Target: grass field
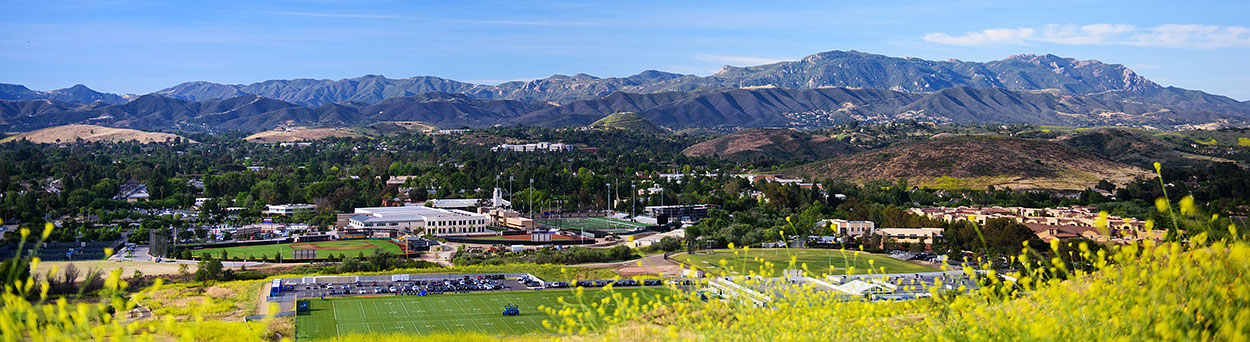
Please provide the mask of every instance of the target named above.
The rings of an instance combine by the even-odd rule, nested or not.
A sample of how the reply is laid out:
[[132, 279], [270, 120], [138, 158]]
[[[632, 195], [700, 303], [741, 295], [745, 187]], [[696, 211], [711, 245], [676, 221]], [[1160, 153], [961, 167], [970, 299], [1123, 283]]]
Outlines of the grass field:
[[[897, 260], [884, 256], [853, 251], [815, 249], [774, 249], [752, 249], [748, 251], [738, 250], [736, 257], [730, 250], [718, 250], [696, 254], [682, 254], [671, 257], [713, 275], [741, 275], [752, 271], [769, 276], [780, 276], [789, 265], [791, 255], [796, 258], [795, 268], [802, 269], [805, 263], [810, 275], [831, 274], [843, 274], [890, 273], [906, 273], [938, 271], [938, 269]], [[774, 268], [761, 270], [765, 262], [772, 263]]]
[[[497, 335], [513, 335], [546, 331], [540, 323], [551, 318], [537, 309], [540, 305], [559, 306], [558, 297], [564, 297], [566, 301], [576, 301], [572, 290], [546, 290], [541, 291], [518, 291], [420, 296], [347, 297], [326, 299], [310, 299], [310, 311], [299, 313], [296, 323], [296, 337], [301, 340], [320, 339], [356, 333], [423, 334], [442, 332], [453, 333], [463, 331]], [[668, 288], [617, 288], [612, 291], [628, 296], [636, 293], [644, 297], [668, 294]], [[610, 291], [586, 290], [586, 301], [597, 300], [611, 295]], [[518, 316], [502, 316], [503, 307], [509, 304], [516, 304], [522, 313]]]
[[611, 218], [592, 217], [590, 218], [577, 218], [559, 219], [537, 220], [539, 224], [552, 227], [557, 227], [566, 230], [604, 230], [608, 231], [617, 230], [623, 231], [641, 227], [645, 227], [647, 225], [628, 221]]
[[366, 257], [380, 251], [386, 251], [397, 254], [402, 253], [401, 247], [389, 241], [381, 240], [343, 240], [341, 241], [304, 242], [301, 243], [247, 246], [205, 249], [191, 251], [197, 257], [209, 252], [213, 257], [220, 257], [222, 250], [226, 251], [228, 257], [233, 258], [259, 259], [266, 255], [273, 260], [275, 253], [281, 252], [283, 259], [293, 259], [293, 250], [292, 245], [315, 245], [318, 257], [324, 257], [331, 254], [336, 255], [342, 254], [349, 257], [356, 256], [363, 253]]

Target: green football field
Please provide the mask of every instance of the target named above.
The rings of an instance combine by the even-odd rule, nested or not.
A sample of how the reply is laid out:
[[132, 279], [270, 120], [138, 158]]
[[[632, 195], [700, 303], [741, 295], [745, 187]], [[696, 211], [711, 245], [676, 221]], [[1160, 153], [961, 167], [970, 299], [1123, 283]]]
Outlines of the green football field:
[[641, 227], [646, 227], [647, 225], [639, 223], [611, 218], [595, 217], [589, 218], [579, 218], [557, 219], [537, 220], [540, 224], [551, 227], [557, 227], [566, 230], [629, 230]]
[[[738, 255], [729, 250], [700, 251], [696, 254], [681, 254], [672, 256], [672, 258], [704, 271], [711, 275], [741, 275], [751, 272], [768, 276], [781, 276], [790, 263], [791, 255], [795, 258], [795, 269], [802, 269], [805, 263], [810, 277], [824, 274], [841, 275], [849, 273], [853, 274], [912, 273], [940, 271], [939, 269], [890, 258], [886, 256], [853, 251], [821, 249], [760, 249], [752, 248], [748, 251], [737, 249]], [[764, 267], [766, 263], [770, 263], [773, 267]]]
[[[309, 299], [311, 310], [297, 314], [296, 337], [301, 340], [329, 338], [356, 333], [424, 334], [442, 332], [452, 333], [461, 331], [474, 332], [495, 335], [513, 335], [546, 331], [540, 322], [550, 319], [548, 315], [538, 310], [539, 305], [559, 306], [558, 297], [564, 297], [566, 301], [575, 302], [573, 290], [545, 290], [541, 291], [516, 291], [418, 296], [394, 296], [329, 298], [325, 300], [314, 298]], [[629, 297], [636, 293], [643, 298], [652, 298], [670, 293], [668, 288], [617, 288], [612, 291]], [[587, 289], [584, 293], [586, 303], [612, 295], [609, 291]], [[516, 304], [522, 313], [518, 316], [503, 316], [502, 311], [507, 304]]]
[[208, 252], [215, 258], [220, 258], [224, 249], [229, 258], [240, 259], [259, 259], [266, 256], [272, 260], [276, 253], [281, 253], [284, 259], [293, 259], [294, 249], [291, 245], [313, 245], [317, 251], [317, 257], [323, 258], [332, 254], [336, 256], [341, 254], [347, 257], [354, 257], [361, 254], [368, 256], [380, 251], [386, 251], [397, 254], [402, 253], [402, 248], [395, 243], [385, 240], [339, 240], [335, 241], [307, 242], [300, 243], [247, 246], [194, 250], [192, 252], [196, 258]]

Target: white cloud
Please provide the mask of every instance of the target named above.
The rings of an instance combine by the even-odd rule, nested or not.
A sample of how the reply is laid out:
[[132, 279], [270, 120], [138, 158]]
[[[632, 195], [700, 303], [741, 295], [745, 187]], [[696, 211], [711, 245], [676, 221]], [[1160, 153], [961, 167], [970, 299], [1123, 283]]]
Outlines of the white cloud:
[[1181, 48], [1198, 48], [1205, 49], [1229, 47], [1250, 47], [1250, 27], [1179, 24], [1171, 24], [1148, 28], [1139, 28], [1133, 25], [1119, 24], [1093, 24], [1084, 26], [1068, 25], [1047, 25], [1039, 27], [1001, 28], [988, 29], [954, 36], [944, 33], [929, 33], [921, 37], [926, 41], [947, 45], [965, 46], [1010, 45], [1028, 45], [1032, 43], [1047, 43], [1069, 45], [1128, 45], [1152, 47]]
[[720, 62], [735, 65], [757, 65], [770, 64], [785, 61], [788, 59], [763, 57], [743, 56], [734, 56], [712, 55], [704, 54], [700, 53], [695, 55], [695, 58], [700, 60]]
[[1250, 27], [1200, 25], [1168, 24], [1145, 30], [1135, 34], [1131, 38], [1130, 45], [1188, 48], [1202, 48], [1206, 49], [1228, 47], [1250, 47]]

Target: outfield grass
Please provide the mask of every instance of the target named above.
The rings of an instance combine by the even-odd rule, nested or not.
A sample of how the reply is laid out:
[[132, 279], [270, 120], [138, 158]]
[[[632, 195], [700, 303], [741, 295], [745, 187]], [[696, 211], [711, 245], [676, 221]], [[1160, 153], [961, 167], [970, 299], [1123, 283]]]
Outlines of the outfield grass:
[[579, 218], [557, 219], [537, 220], [539, 224], [547, 226], [556, 227], [566, 230], [577, 230], [581, 229], [588, 230], [630, 230], [634, 228], [645, 227], [648, 225], [628, 221], [611, 218], [597, 217]]
[[[290, 245], [310, 244], [318, 246], [317, 257], [325, 257], [331, 254], [336, 256], [342, 254], [350, 258], [362, 254], [368, 256], [380, 251], [385, 251], [397, 254], [402, 253], [402, 248], [393, 242], [382, 240], [342, 240], [338, 241], [304, 242], [291, 244], [280, 244], [204, 249], [191, 251], [197, 258], [208, 252], [215, 258], [221, 257], [222, 250], [225, 250], [229, 258], [236, 258], [259, 259], [266, 256], [273, 260], [275, 253], [281, 252], [283, 259], [292, 259], [294, 250]], [[363, 249], [332, 249], [335, 248], [362, 248]]]
[[[356, 333], [415, 334], [469, 332], [493, 335], [512, 335], [545, 332], [541, 322], [550, 319], [548, 315], [538, 310], [539, 306], [558, 307], [560, 296], [570, 302], [577, 302], [572, 290], [545, 290], [541, 291], [517, 291], [417, 296], [350, 297], [322, 299], [309, 299], [311, 311], [298, 313], [296, 324], [296, 336], [298, 340], [321, 339]], [[611, 292], [600, 290], [586, 290], [584, 300], [588, 302], [610, 296], [613, 291], [630, 297], [636, 292], [640, 297], [652, 298], [656, 295], [666, 296], [670, 290], [666, 288], [616, 288]], [[502, 316], [503, 307], [509, 304], [516, 304], [522, 313], [518, 316]]]
[[[738, 256], [729, 250], [702, 251], [697, 254], [682, 254], [671, 257], [704, 271], [711, 275], [740, 275], [752, 272], [769, 276], [781, 276], [786, 268], [789, 268], [791, 255], [795, 258], [795, 269], [801, 269], [806, 264], [809, 275], [831, 274], [902, 273], [933, 272], [939, 269], [897, 260], [884, 256], [854, 251], [815, 249], [751, 249], [749, 251], [737, 250]], [[766, 262], [771, 263], [773, 267], [764, 267]]]

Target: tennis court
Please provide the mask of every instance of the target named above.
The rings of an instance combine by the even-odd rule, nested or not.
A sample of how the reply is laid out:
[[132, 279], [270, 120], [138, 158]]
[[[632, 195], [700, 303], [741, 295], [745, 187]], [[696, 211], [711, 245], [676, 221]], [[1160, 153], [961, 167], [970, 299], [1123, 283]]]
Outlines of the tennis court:
[[[537, 309], [540, 305], [559, 306], [558, 297], [565, 297], [565, 301], [576, 301], [575, 296], [571, 290], [545, 290], [541, 291], [517, 291], [419, 296], [342, 297], [325, 299], [309, 298], [310, 310], [297, 314], [296, 337], [302, 340], [328, 338], [355, 333], [389, 333], [420, 334], [465, 331], [496, 335], [510, 335], [543, 332], [542, 321], [551, 318]], [[630, 297], [635, 293], [644, 298], [667, 295], [672, 290], [658, 288], [618, 288], [613, 291]], [[611, 292], [587, 289], [584, 296], [589, 301], [611, 296]], [[502, 316], [504, 305], [516, 304], [522, 313], [518, 316]]]

